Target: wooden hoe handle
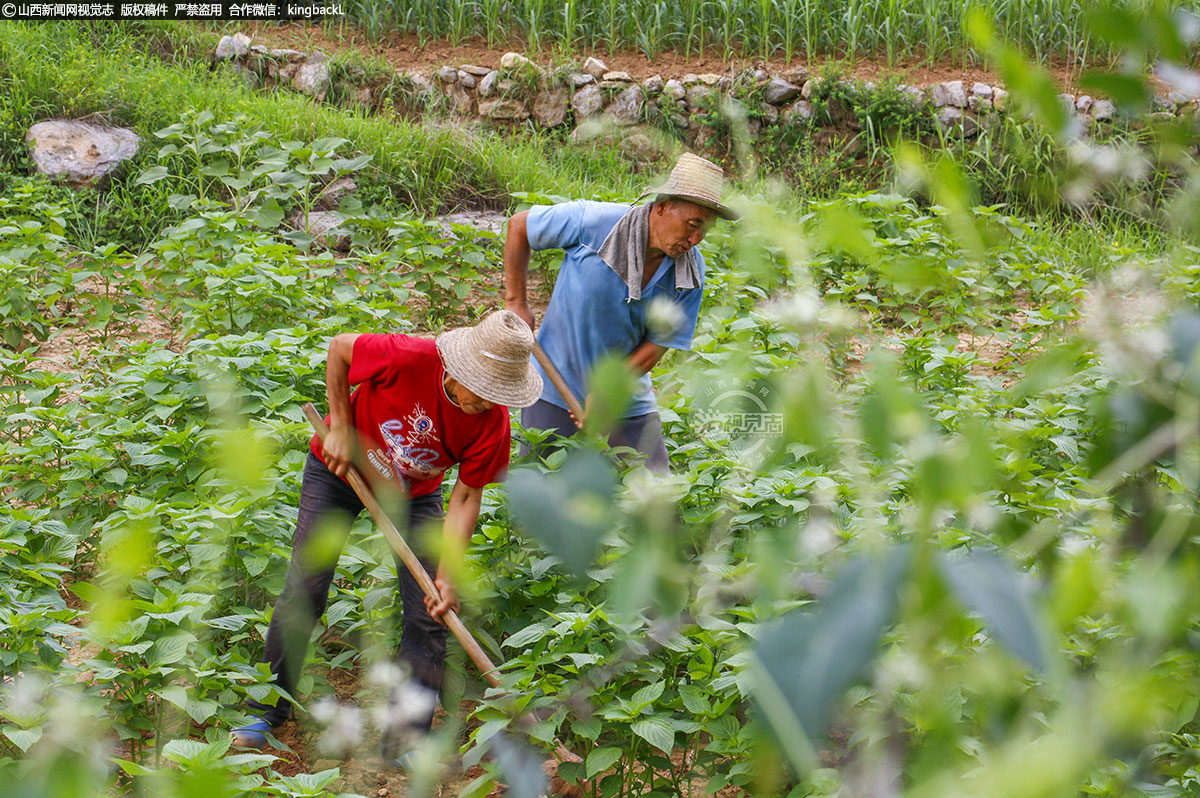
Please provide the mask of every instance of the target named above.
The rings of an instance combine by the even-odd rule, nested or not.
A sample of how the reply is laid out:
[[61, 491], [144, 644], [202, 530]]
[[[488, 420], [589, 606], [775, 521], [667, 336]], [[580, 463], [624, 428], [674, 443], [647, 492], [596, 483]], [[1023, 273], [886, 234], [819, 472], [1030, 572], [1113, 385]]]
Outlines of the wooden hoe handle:
[[[390, 545], [417, 581], [426, 595], [435, 600], [441, 598], [432, 580], [384, 510], [357, 469], [351, 465], [347, 475], [347, 480], [364, 505], [369, 511]], [[463, 648], [489, 685], [497, 688], [500, 684], [496, 667], [453, 610], [448, 610], [443, 617], [444, 622]], [[323, 419], [310, 401], [302, 404], [302, 410], [320, 439], [323, 443], [330, 431]], [[555, 754], [561, 762], [582, 762], [580, 757], [567, 749], [555, 739], [556, 747]], [[564, 384], [564, 397], [575, 398]]]
[[[384, 534], [385, 538], [416, 580], [425, 594], [436, 601], [440, 599], [438, 591], [429, 575], [390, 519], [357, 469], [351, 465], [347, 475], [347, 480]], [[494, 687], [500, 684], [496, 671], [496, 667], [454, 611], [449, 609], [443, 616], [443, 620], [487, 682]], [[310, 401], [302, 404], [302, 410], [323, 443], [330, 431], [321, 416]]]
[[569, 409], [574, 415], [577, 425], [581, 426], [584, 421], [585, 412], [583, 406], [542, 347], [535, 339], [534, 346], [534, 355], [554, 386], [562, 397], [567, 403]]

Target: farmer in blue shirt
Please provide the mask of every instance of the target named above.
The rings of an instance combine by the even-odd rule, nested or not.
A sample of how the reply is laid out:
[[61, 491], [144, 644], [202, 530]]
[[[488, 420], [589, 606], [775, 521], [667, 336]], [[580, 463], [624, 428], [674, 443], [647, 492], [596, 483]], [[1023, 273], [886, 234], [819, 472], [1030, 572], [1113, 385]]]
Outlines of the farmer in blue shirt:
[[[537, 339], [577, 396], [586, 396], [589, 373], [597, 359], [611, 352], [626, 353], [629, 366], [640, 378], [631, 403], [609, 440], [611, 445], [633, 447], [645, 455], [649, 469], [666, 474], [669, 464], [649, 373], [668, 348], [690, 349], [701, 302], [705, 271], [704, 260], [696, 247], [717, 217], [732, 219], [735, 213], [720, 202], [723, 174], [720, 167], [696, 155], [682, 155], [666, 183], [641, 195], [655, 195], [654, 202], [643, 205], [578, 201], [551, 206], [538, 206], [514, 215], [509, 221], [505, 250], [506, 306], [533, 326], [534, 320], [527, 300], [526, 279], [531, 250], [564, 249], [563, 261]], [[539, 401], [521, 413], [524, 427], [552, 430], [556, 436], [570, 437], [584, 420], [573, 418], [561, 396], [538, 365], [545, 386]], [[651, 306], [655, 317], [675, 320], [671, 330], [650, 322]]]

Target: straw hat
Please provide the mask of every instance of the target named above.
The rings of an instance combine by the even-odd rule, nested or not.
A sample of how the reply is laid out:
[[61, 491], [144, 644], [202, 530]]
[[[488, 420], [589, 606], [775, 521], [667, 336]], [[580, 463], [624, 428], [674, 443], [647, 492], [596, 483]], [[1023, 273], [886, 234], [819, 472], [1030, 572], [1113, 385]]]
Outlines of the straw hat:
[[723, 180], [723, 171], [719, 166], [705, 159], [690, 153], [684, 153], [680, 157], [666, 182], [660, 186], [649, 189], [642, 194], [639, 200], [649, 195], [656, 195], [682, 199], [713, 210], [723, 219], [732, 220], [737, 218], [737, 214], [730, 208], [720, 202]]
[[505, 310], [491, 313], [475, 326], [447, 331], [436, 338], [436, 346], [451, 377], [485, 400], [510, 407], [526, 407], [535, 403], [542, 393], [542, 380], [530, 361], [534, 340], [530, 326], [515, 313]]

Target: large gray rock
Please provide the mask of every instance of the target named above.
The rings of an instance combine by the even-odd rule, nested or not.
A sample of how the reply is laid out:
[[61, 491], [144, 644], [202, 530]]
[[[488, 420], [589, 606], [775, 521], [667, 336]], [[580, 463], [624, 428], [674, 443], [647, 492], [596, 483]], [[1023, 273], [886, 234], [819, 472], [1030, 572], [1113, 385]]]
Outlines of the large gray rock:
[[968, 108], [972, 111], [985, 113], [993, 110], [993, 100], [989, 98], [972, 95], [968, 99]]
[[601, 79], [605, 74], [610, 71], [607, 65], [602, 61], [594, 57], [588, 57], [583, 64], [583, 71], [597, 79]]
[[576, 92], [572, 98], [571, 105], [577, 122], [583, 119], [600, 113], [604, 107], [604, 97], [598, 86], [588, 85]]
[[75, 186], [94, 185], [127, 160], [137, 154], [140, 138], [131, 130], [71, 120], [50, 120], [32, 125], [25, 139], [31, 146], [33, 160], [39, 172], [52, 177], [62, 177]]
[[670, 79], [664, 84], [663, 93], [669, 97], [677, 101], [686, 99], [686, 90], [682, 82], [676, 79]]
[[539, 126], [546, 128], [555, 127], [566, 122], [569, 105], [566, 93], [562, 89], [553, 88], [542, 91], [535, 97], [532, 108], [532, 116]]
[[458, 70], [450, 66], [442, 66], [434, 73], [436, 78], [443, 83], [454, 83], [458, 78]]
[[780, 75], [784, 80], [795, 85], [801, 86], [809, 79], [809, 70], [802, 66], [796, 66], [784, 70]]
[[490, 98], [495, 92], [495, 85], [499, 77], [499, 70], [492, 70], [479, 81], [478, 86], [478, 92], [481, 98]]
[[227, 60], [245, 57], [249, 54], [251, 45], [251, 38], [240, 32], [231, 36], [223, 36], [218, 43], [214, 56], [219, 60]]
[[1092, 117], [1096, 120], [1104, 121], [1113, 119], [1115, 115], [1115, 106], [1110, 100], [1101, 99], [1094, 102], [1091, 109]]
[[491, 68], [470, 64], [463, 64], [459, 66], [459, 72], [465, 72], [478, 78], [486, 76], [491, 71]]
[[596, 78], [590, 74], [584, 73], [572, 73], [569, 77], [571, 83], [574, 88], [578, 88], [595, 82]]
[[783, 105], [798, 96], [802, 88], [781, 78], [772, 78], [765, 88], [763, 97], [766, 102], [772, 105]]
[[708, 97], [713, 94], [713, 89], [702, 83], [697, 83], [690, 86], [686, 89], [687, 104], [692, 111], [702, 110]]
[[478, 79], [474, 74], [461, 70], [457, 71], [457, 82], [466, 89], [472, 89], [477, 87]]
[[529, 108], [521, 101], [502, 97], [484, 101], [479, 103], [479, 116], [498, 121], [519, 121], [529, 118], [530, 114]]
[[304, 61], [298, 68], [292, 81], [294, 88], [319, 100], [324, 99], [330, 87], [330, 69], [327, 55], [318, 49]]
[[999, 111], [1004, 111], [1008, 109], [1009, 97], [1009, 91], [999, 87], [994, 87], [992, 100], [994, 108]]
[[983, 98], [990, 99], [993, 97], [994, 91], [992, 87], [987, 84], [980, 82], [975, 82], [973, 85], [971, 90], [973, 95]]
[[349, 235], [338, 229], [342, 222], [341, 216], [333, 211], [314, 211], [307, 214], [307, 220], [302, 212], [298, 212], [288, 219], [289, 224], [296, 230], [302, 230], [315, 238], [315, 243], [336, 251], [348, 251], [351, 246], [351, 239]]
[[266, 54], [272, 59], [280, 62], [297, 63], [305, 59], [305, 54], [297, 50], [282, 48], [268, 50]]
[[915, 86], [905, 84], [901, 84], [898, 88], [900, 92], [906, 95], [913, 105], [919, 106], [926, 101], [926, 94], [924, 90]]
[[341, 177], [328, 184], [320, 193], [315, 205], [315, 209], [328, 211], [335, 210], [345, 198], [357, 190], [357, 184], [351, 177]]
[[801, 99], [796, 101], [782, 110], [779, 117], [782, 124], [794, 124], [807, 121], [813, 118], [814, 112], [810, 103], [805, 100]]
[[430, 79], [419, 73], [413, 72], [400, 72], [399, 75], [407, 78], [412, 85], [415, 91], [428, 96], [432, 96], [436, 90], [434, 85]]
[[450, 101], [452, 115], [461, 118], [471, 118], [475, 116], [475, 95], [460, 83], [450, 85], [446, 93]]
[[935, 107], [949, 106], [961, 109], [967, 107], [968, 103], [967, 95], [962, 80], [932, 84], [930, 88], [930, 99]]
[[606, 110], [606, 116], [612, 120], [616, 125], [627, 126], [637, 124], [640, 118], [644, 95], [641, 87], [635, 85], [627, 88], [616, 97]]
[[1075, 104], [1075, 109], [1081, 113], [1087, 113], [1092, 108], [1096, 101], [1090, 96], [1085, 94], [1078, 97]]
[[502, 69], [511, 70], [532, 69], [536, 69], [536, 65], [528, 58], [516, 52], [507, 52], [500, 58], [500, 65]]
[[642, 82], [642, 86], [646, 93], [650, 95], [661, 93], [664, 87], [664, 81], [661, 76], [656, 74], [647, 79]]
[[953, 106], [945, 106], [938, 116], [939, 125], [944, 129], [948, 129], [957, 127], [961, 129], [964, 136], [971, 137], [978, 133], [979, 126], [974, 117], [964, 113], [960, 108]]

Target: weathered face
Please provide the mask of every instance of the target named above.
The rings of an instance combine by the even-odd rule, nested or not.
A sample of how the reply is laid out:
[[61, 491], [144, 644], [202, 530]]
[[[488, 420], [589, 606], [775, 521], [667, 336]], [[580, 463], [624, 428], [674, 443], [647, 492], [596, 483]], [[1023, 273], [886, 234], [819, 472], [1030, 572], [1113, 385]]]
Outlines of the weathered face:
[[651, 232], [650, 237], [652, 243], [672, 258], [677, 258], [702, 240], [717, 217], [714, 211], [691, 202], [677, 199], [667, 199], [656, 202], [650, 217]]
[[494, 407], [495, 403], [482, 398], [452, 378], [448, 378], [446, 382], [446, 388], [451, 398], [465, 413], [473, 415], [483, 413]]

